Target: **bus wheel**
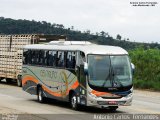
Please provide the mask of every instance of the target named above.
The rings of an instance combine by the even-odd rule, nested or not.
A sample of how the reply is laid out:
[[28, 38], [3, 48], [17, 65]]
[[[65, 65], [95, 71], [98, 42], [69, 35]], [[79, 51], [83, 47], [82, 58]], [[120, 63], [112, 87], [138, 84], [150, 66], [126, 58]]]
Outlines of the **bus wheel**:
[[109, 110], [112, 112], [115, 112], [117, 110], [118, 106], [109, 106]]
[[44, 103], [45, 99], [43, 92], [43, 89], [40, 87], [39, 86], [38, 91], [37, 98], [40, 103]]
[[77, 110], [78, 110], [77, 98], [75, 93], [74, 92], [71, 96], [70, 100], [70, 104], [72, 108], [72, 109]]

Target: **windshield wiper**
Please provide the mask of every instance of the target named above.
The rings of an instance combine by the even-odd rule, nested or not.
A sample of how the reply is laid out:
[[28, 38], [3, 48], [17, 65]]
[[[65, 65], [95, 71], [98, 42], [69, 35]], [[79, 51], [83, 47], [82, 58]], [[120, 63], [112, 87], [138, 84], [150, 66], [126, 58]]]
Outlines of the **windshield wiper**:
[[[117, 85], [117, 82], [118, 82], [121, 87], [124, 87], [123, 84], [119, 80], [115, 74], [114, 70], [113, 70], [113, 67], [111, 66], [112, 81], [114, 82], [112, 84], [113, 87], [117, 87], [115, 85]], [[115, 85], [113, 85], [114, 83]], [[116, 81], [115, 80], [116, 79]], [[116, 82], [116, 81], [118, 81]]]
[[104, 82], [102, 86], [103, 88], [110, 77], [110, 71]]
[[110, 80], [111, 83], [111, 64], [109, 68], [109, 73], [104, 82], [102, 86], [103, 87], [104, 87], [107, 81]]

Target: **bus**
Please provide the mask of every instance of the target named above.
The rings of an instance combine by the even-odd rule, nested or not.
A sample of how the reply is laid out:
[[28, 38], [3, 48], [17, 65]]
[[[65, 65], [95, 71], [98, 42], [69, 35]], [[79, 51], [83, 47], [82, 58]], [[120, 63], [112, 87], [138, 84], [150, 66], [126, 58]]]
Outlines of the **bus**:
[[133, 86], [132, 75], [134, 68], [133, 68], [129, 58], [128, 52], [120, 47], [112, 46], [99, 45], [84, 41], [53, 41], [46, 44], [42, 44], [26, 45], [23, 50], [23, 55], [22, 78], [22, 89], [27, 92], [33, 95], [37, 95], [37, 100], [41, 103], [45, 101], [47, 97], [48, 98], [69, 102], [73, 109], [78, 109], [80, 105], [87, 106], [91, 106], [101, 108], [107, 108], [114, 111], [120, 106], [128, 106], [132, 104]]

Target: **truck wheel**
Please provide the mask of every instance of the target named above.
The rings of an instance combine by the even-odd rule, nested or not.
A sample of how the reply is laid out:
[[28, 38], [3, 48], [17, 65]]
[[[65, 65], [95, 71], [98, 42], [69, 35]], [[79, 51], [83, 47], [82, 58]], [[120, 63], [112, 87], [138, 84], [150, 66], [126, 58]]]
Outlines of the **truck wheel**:
[[4, 78], [2, 77], [0, 77], [0, 81], [1, 83]]
[[10, 78], [6, 78], [6, 82], [8, 83], [12, 83], [12, 79]]
[[45, 98], [43, 93], [43, 89], [40, 87], [39, 86], [38, 91], [37, 98], [40, 103], [44, 103], [45, 102]]
[[79, 107], [77, 103], [77, 98], [75, 93], [74, 92], [71, 96], [70, 101], [71, 108], [75, 110], [78, 110]]
[[17, 85], [18, 87], [22, 87], [22, 76], [18, 76], [17, 79]]

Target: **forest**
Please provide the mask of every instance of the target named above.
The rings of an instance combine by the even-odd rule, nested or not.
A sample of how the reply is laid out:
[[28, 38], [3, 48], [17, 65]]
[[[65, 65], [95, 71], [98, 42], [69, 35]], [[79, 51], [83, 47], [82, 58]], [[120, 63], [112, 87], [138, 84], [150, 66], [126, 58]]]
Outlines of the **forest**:
[[[160, 50], [160, 44], [156, 43], [158, 42], [152, 43], [144, 43], [132, 42], [128, 39], [130, 38], [124, 38], [119, 34], [117, 34], [116, 38], [113, 38], [108, 32], [102, 31], [94, 33], [93, 33], [89, 30], [84, 31], [76, 30], [75, 31], [74, 26], [72, 26], [69, 28], [64, 28], [66, 27], [62, 24], [51, 23], [44, 21], [39, 21], [31, 20], [33, 21], [27, 20], [21, 20], [23, 19], [16, 20], [9, 18], [0, 17], [0, 34], [50, 34], [63, 35], [67, 36], [68, 40], [72, 40], [81, 41], [81, 40], [86, 41], [90, 41], [98, 44], [109, 45], [119, 46], [127, 50], [133, 49], [139, 46], [140, 46], [146, 49], [149, 48], [159, 48]], [[144, 39], [143, 41], [145, 41]]]
[[9, 18], [0, 17], [0, 34], [49, 34], [64, 35], [66, 36], [68, 40], [85, 41], [90, 41], [94, 43], [100, 44], [107, 45], [119, 46], [127, 50], [131, 59], [132, 63], [134, 63], [136, 68], [134, 76], [134, 85], [136, 88], [145, 89], [157, 90], [160, 91], [160, 44], [157, 43], [159, 42], [151, 43], [147, 43], [131, 42], [129, 38], [123, 38], [118, 32], [116, 38], [113, 38], [109, 33], [104, 31], [93, 33], [89, 30], [84, 31], [76, 30], [75, 31], [74, 26], [69, 27], [71, 28], [67, 28], [62, 24], [50, 23], [45, 21], [25, 20], [20, 19], [16, 20]]
[[160, 59], [160, 50], [158, 49], [146, 49], [146, 50], [142, 48], [137, 48], [133, 50], [128, 51], [130, 52], [129, 53], [132, 63], [134, 63], [135, 67], [134, 82], [134, 87], [142, 89], [147, 89], [160, 91]]

